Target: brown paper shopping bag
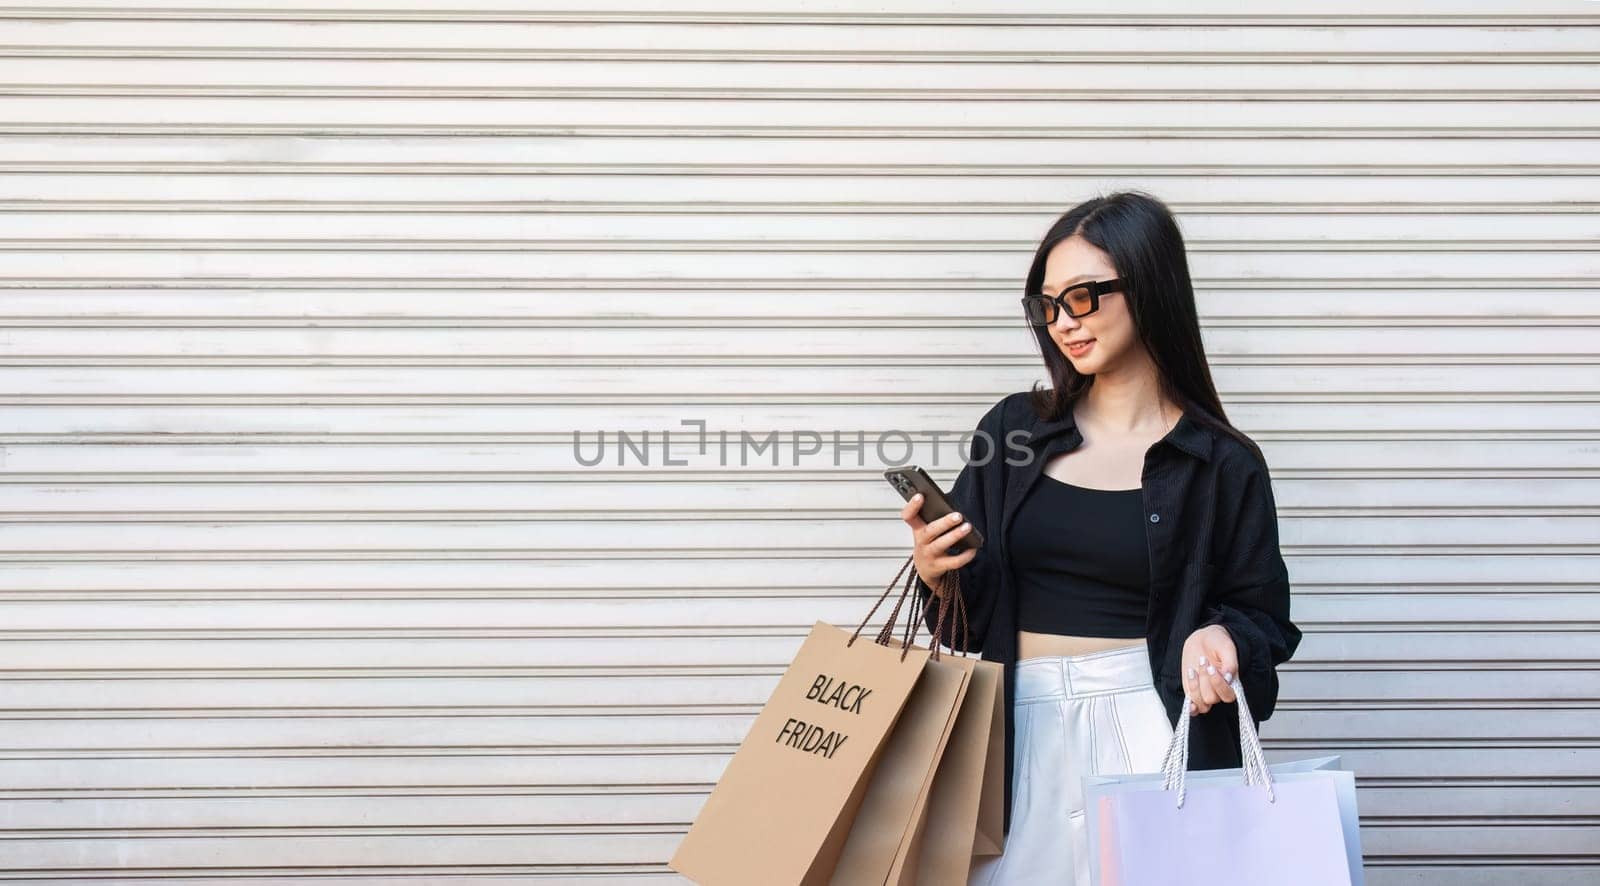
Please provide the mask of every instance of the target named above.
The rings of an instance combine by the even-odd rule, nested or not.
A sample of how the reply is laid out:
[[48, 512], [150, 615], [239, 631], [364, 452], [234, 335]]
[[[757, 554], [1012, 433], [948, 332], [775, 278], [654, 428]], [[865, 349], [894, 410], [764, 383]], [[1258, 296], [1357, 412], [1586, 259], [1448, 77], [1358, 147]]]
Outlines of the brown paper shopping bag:
[[930, 657], [875, 766], [863, 802], [856, 814], [832, 881], [837, 884], [908, 884], [915, 872], [916, 857], [910, 854], [918, 825], [923, 819], [935, 774], [947, 745], [973, 669], [972, 662], [946, 655], [941, 658]]
[[969, 662], [973, 670], [952, 733], [939, 764], [925, 812], [912, 841], [911, 863], [904, 869], [916, 872], [914, 881], [902, 876], [898, 884], [916, 883], [920, 886], [963, 886], [967, 881], [972, 856], [1000, 854], [1003, 844], [1003, 790], [1004, 764], [1003, 669], [1000, 663], [965, 657], [965, 608], [958, 581], [942, 597], [954, 601], [955, 617], [947, 620], [942, 613], [938, 624], [952, 626], [946, 644], [959, 655], [943, 657], [945, 662]]
[[993, 703], [990, 709], [991, 721], [985, 749], [986, 754], [974, 840], [973, 856], [991, 856], [1002, 854], [1005, 839], [1004, 822], [1005, 737], [1003, 667], [999, 662], [980, 662], [980, 669], [989, 673], [986, 683], [993, 687]]
[[[997, 662], [969, 659], [975, 669], [952, 735], [941, 760], [919, 838], [920, 850], [917, 857], [917, 886], [965, 886], [972, 857], [999, 854], [1003, 844], [1003, 759], [1002, 666]], [[946, 662], [960, 659], [946, 656]]]
[[670, 868], [705, 886], [763, 884], [812, 886], [829, 882], [886, 741], [920, 678], [931, 650], [912, 645], [917, 623], [908, 606], [907, 638], [897, 644], [891, 634], [916, 574], [912, 572], [887, 621], [872, 642], [858, 642], [862, 629], [912, 563], [909, 559], [853, 633], [820, 621], [816, 622], [732, 758], [669, 863]]
[[[839, 884], [886, 884], [892, 886], [950, 882], [966, 883], [980, 806], [999, 686], [1000, 665], [965, 656], [965, 605], [958, 594], [942, 594], [929, 661], [886, 746], [853, 825], [833, 881]], [[961, 642], [945, 643], [960, 655], [940, 655], [937, 644], [947, 625]], [[988, 684], [988, 701], [970, 707], [975, 676]], [[1003, 719], [998, 724], [1003, 741]], [[1003, 768], [1003, 756], [994, 765]]]

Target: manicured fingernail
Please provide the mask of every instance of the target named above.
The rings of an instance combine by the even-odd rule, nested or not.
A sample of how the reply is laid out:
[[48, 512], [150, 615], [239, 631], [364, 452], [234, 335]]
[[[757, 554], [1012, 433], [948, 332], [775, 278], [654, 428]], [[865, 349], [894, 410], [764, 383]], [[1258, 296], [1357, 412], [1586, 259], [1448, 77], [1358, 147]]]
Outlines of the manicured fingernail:
[[1225, 680], [1231, 682], [1233, 679], [1233, 674], [1229, 671], [1224, 671]]
[[1212, 666], [1208, 665], [1206, 669], [1207, 669], [1208, 674], [1212, 675], [1216, 675], [1216, 669]]
[[1188, 676], [1191, 680], [1197, 678], [1197, 671], [1192, 667], [1187, 670]]
[[1207, 659], [1204, 655], [1199, 658], [1199, 665], [1207, 665]]

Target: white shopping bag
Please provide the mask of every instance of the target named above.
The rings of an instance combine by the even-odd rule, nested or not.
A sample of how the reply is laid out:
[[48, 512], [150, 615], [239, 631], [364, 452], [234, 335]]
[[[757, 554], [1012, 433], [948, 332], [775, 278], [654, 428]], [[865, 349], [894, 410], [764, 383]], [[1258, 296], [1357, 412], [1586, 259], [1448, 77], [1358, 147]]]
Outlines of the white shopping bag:
[[1186, 772], [1191, 703], [1187, 698], [1161, 772], [1083, 776], [1091, 882], [1096, 886], [1165, 886], [1190, 880], [1195, 869], [1226, 870], [1229, 886], [1270, 886], [1291, 882], [1299, 886], [1364, 886], [1354, 774], [1341, 768], [1338, 755], [1266, 765], [1237, 674], [1231, 683], [1238, 703], [1243, 767]]

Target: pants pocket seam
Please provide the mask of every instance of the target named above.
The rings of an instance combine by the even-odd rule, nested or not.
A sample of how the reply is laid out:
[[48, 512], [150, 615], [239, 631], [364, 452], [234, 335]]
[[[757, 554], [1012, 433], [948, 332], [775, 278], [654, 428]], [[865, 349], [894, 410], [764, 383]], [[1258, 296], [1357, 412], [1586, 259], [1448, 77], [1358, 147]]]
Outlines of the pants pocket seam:
[[1117, 699], [1114, 695], [1110, 700], [1111, 704], [1112, 724], [1117, 736], [1118, 742], [1124, 755], [1123, 772], [1133, 772], [1133, 763], [1130, 750], [1122, 726], [1122, 717], [1121, 706], [1117, 703]]

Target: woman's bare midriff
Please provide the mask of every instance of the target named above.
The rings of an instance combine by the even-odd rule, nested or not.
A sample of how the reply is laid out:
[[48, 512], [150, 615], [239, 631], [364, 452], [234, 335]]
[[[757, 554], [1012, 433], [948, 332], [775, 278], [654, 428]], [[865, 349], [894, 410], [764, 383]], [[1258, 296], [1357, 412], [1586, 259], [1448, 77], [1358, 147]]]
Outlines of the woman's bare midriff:
[[1048, 656], [1071, 656], [1136, 645], [1144, 645], [1146, 641], [1143, 637], [1131, 638], [1081, 637], [1075, 636], [1033, 632], [1018, 630], [1018, 659]]

